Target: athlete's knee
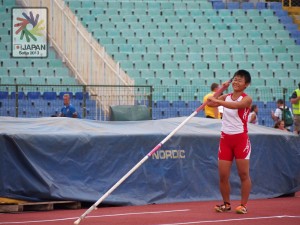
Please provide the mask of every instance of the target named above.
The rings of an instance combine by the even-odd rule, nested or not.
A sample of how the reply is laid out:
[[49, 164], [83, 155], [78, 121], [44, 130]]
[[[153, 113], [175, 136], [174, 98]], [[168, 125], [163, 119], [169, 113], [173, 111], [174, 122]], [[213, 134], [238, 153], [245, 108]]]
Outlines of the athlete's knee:
[[228, 174], [222, 173], [224, 174], [220, 174], [219, 176], [220, 180], [220, 183], [225, 183], [229, 182], [229, 178], [230, 174]]
[[241, 181], [245, 181], [250, 180], [250, 176], [248, 171], [239, 171], [239, 174], [238, 172]]

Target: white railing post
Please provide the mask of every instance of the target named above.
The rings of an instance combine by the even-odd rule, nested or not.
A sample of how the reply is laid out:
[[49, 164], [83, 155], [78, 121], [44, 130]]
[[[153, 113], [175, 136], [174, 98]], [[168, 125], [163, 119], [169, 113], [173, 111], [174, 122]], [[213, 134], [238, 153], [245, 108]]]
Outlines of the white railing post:
[[[79, 61], [79, 38], [78, 23], [78, 17], [76, 17], [75, 20], [75, 24], [76, 32], [75, 36], [76, 42], [74, 43], [77, 43], [76, 46], [75, 64], [78, 65]], [[78, 68], [76, 67], [77, 74], [76, 72], [75, 75], [76, 80], [78, 77]]]
[[66, 5], [65, 7], [65, 3], [63, 0], [62, 5], [62, 29], [61, 33], [62, 37], [62, 47], [61, 45], [62, 52], [62, 56], [63, 62], [66, 62], [66, 47], [67, 43], [66, 38], [66, 22], [65, 9]]
[[89, 73], [88, 82], [87, 80], [88, 84], [93, 82], [91, 82], [93, 79], [93, 52], [92, 43], [91, 45], [93, 38], [93, 37], [91, 33], [89, 35], [90, 42], [90, 46], [89, 50], [90, 54], [90, 60]]

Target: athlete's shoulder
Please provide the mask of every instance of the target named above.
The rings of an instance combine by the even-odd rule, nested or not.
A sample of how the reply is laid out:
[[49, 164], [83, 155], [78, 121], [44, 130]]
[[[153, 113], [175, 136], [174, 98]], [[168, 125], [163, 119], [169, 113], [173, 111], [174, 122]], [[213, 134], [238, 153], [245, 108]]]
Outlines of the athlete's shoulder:
[[233, 93], [227, 93], [229, 94], [224, 94], [222, 97], [223, 100], [226, 101], [230, 101], [231, 97]]
[[248, 97], [247, 98], [247, 99], [251, 99], [252, 101], [252, 97], [246, 93], [243, 92], [241, 96], [242, 96], [242, 98]]

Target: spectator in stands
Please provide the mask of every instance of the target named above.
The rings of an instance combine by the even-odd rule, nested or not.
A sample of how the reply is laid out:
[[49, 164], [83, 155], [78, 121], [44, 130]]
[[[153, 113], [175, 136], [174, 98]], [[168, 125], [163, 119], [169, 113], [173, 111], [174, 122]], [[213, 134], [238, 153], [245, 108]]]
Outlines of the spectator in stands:
[[258, 119], [258, 106], [254, 104], [254, 105], [251, 106], [251, 108], [250, 113], [248, 117], [248, 122], [254, 124], [258, 125], [259, 124]]
[[[205, 114], [206, 118], [216, 119], [220, 119], [221, 117], [218, 107], [211, 107], [207, 105], [206, 105], [204, 109]], [[210, 88], [211, 90], [211, 92], [204, 96], [203, 101], [204, 102], [206, 102], [208, 98], [209, 97], [214, 95], [215, 93], [219, 88], [219, 84], [215, 83], [212, 83]]]
[[[238, 172], [241, 182], [241, 205], [236, 208], [236, 212], [240, 214], [244, 214], [248, 212], [246, 207], [251, 189], [251, 181], [249, 171], [250, 164], [249, 162], [251, 151], [251, 144], [248, 135], [247, 122], [250, 109], [252, 102], [252, 98], [246, 94], [244, 92], [251, 82], [251, 77], [248, 71], [244, 70], [238, 70], [233, 77], [232, 85], [233, 91], [232, 93], [223, 95], [217, 98], [210, 96], [208, 99], [208, 105], [212, 107], [217, 107], [221, 104], [224, 108], [222, 122], [221, 135], [218, 156], [218, 164], [220, 181], [219, 184], [224, 204], [216, 205], [215, 208], [216, 212], [226, 212], [231, 210], [230, 199], [230, 184], [229, 180], [231, 167], [234, 159], [236, 163]], [[222, 84], [226, 87], [229, 87], [229, 82]]]
[[298, 83], [298, 87], [292, 94], [290, 101], [292, 104], [294, 119], [294, 133], [296, 134], [300, 134], [300, 82]]
[[62, 107], [61, 111], [58, 115], [58, 117], [66, 117], [75, 118], [79, 118], [79, 115], [76, 110], [74, 106], [71, 105], [70, 100], [70, 95], [68, 94], [64, 94], [63, 97], [64, 106]]
[[[282, 99], [278, 99], [277, 102], [277, 107], [275, 111], [276, 112], [272, 111], [271, 112], [271, 116], [274, 122], [276, 123], [278, 121], [283, 119], [283, 114], [284, 102]], [[290, 131], [291, 130], [291, 126], [286, 126], [286, 129]], [[286, 110], [288, 107], [286, 106], [285, 107]], [[292, 114], [292, 112], [290, 108], [289, 109], [291, 112]]]
[[274, 128], [281, 130], [286, 131], [288, 132], [289, 131], [285, 128], [285, 124], [283, 120], [279, 120], [275, 123]]

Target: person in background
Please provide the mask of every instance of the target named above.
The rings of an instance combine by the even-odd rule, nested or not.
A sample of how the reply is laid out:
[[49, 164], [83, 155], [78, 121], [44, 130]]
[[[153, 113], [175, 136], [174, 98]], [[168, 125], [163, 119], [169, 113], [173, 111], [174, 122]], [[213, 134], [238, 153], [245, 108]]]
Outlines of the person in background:
[[[206, 104], [205, 108], [204, 109], [205, 114], [206, 118], [218, 119], [222, 118], [221, 117], [218, 107], [211, 107]], [[215, 83], [212, 83], [210, 88], [211, 90], [211, 92], [205, 95], [203, 99], [203, 102], [206, 102], [208, 98], [209, 97], [214, 95], [215, 93], [219, 88], [219, 84]]]
[[[277, 102], [277, 107], [274, 113], [272, 110], [271, 115], [271, 116], [274, 122], [276, 123], [278, 121], [283, 119], [283, 115], [282, 111], [283, 113], [284, 101], [282, 99], [278, 99]], [[291, 130], [291, 126], [287, 126], [286, 129], [290, 131]], [[285, 110], [286, 109], [289, 107], [285, 106]], [[291, 109], [289, 109], [291, 112], [292, 113]]]
[[61, 111], [58, 115], [58, 117], [64, 117], [75, 118], [79, 118], [79, 116], [74, 106], [71, 105], [70, 100], [70, 95], [68, 94], [64, 94], [63, 97], [64, 106], [62, 107]]
[[[211, 107], [223, 106], [224, 110], [223, 114], [221, 132], [218, 155], [219, 183], [220, 190], [223, 200], [223, 204], [217, 205], [214, 208], [216, 212], [227, 212], [231, 210], [230, 197], [230, 173], [234, 158], [236, 164], [241, 183], [241, 204], [234, 210], [239, 214], [247, 214], [247, 204], [249, 197], [251, 188], [250, 167], [251, 144], [248, 135], [247, 123], [251, 105], [253, 99], [244, 92], [251, 82], [251, 76], [249, 72], [245, 70], [239, 70], [233, 75], [232, 85], [233, 91], [232, 93], [223, 95], [217, 98], [210, 96], [207, 104]], [[227, 88], [231, 83], [227, 82], [223, 84]]]
[[283, 120], [279, 120], [275, 123], [274, 128], [285, 131], [290, 132], [285, 128], [285, 124]]
[[292, 105], [293, 111], [292, 110], [294, 117], [294, 133], [300, 135], [300, 81], [298, 84], [298, 88], [292, 93], [292, 97], [291, 95], [290, 101]]
[[254, 105], [251, 106], [251, 108], [250, 113], [248, 117], [248, 122], [254, 124], [258, 125], [259, 124], [258, 119], [258, 106], [254, 104]]
[[224, 107], [222, 106], [218, 106], [218, 110], [220, 114], [220, 119], [222, 119], [223, 115], [223, 113]]

